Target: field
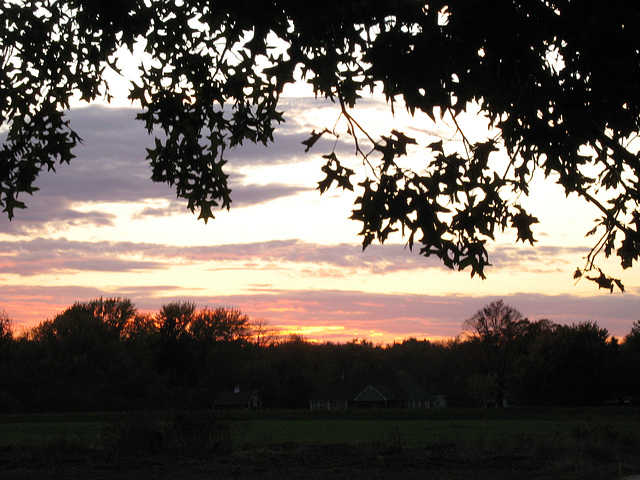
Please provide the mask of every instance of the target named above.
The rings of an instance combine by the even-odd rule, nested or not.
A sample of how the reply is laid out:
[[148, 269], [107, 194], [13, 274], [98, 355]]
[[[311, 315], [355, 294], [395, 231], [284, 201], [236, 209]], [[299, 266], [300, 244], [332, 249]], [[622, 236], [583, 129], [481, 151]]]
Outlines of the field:
[[0, 479], [32, 478], [143, 478], [279, 478], [395, 478], [495, 478], [594, 478], [623, 478], [640, 473], [640, 409], [620, 407], [596, 409], [447, 409], [427, 411], [378, 411], [322, 412], [297, 411], [109, 413], [0, 415]]

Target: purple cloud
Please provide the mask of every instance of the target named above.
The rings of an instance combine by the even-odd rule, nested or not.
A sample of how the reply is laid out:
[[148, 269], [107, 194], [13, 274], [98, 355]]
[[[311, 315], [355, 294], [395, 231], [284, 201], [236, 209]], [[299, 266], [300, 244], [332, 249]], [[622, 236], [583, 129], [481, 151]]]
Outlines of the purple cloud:
[[[136, 110], [131, 108], [112, 108], [94, 105], [73, 110], [69, 114], [72, 126], [84, 141], [74, 152], [77, 156], [69, 165], [59, 165], [55, 172], [43, 172], [35, 183], [39, 190], [33, 197], [27, 196], [20, 199], [27, 203], [27, 209], [17, 211], [15, 221], [9, 222], [6, 216], [0, 216], [0, 229], [5, 233], [34, 235], [47, 227], [62, 228], [81, 225], [90, 226], [112, 226], [115, 222], [115, 216], [100, 209], [100, 202], [116, 203], [127, 202], [137, 203], [150, 200], [170, 202], [170, 206], [162, 209], [146, 209], [138, 217], [186, 212], [186, 200], [176, 199], [173, 187], [152, 182], [150, 168], [146, 159], [146, 147], [153, 145], [153, 138], [147, 134], [142, 123], [135, 120]], [[305, 136], [291, 127], [284, 127], [274, 143], [268, 148], [253, 145], [232, 150], [229, 156], [231, 172], [236, 167], [247, 166], [271, 165], [298, 161], [303, 151], [301, 143]], [[311, 188], [279, 183], [260, 185], [246, 185], [244, 176], [235, 171], [232, 176], [233, 207], [245, 207], [296, 194]], [[96, 205], [91, 211], [79, 211], [75, 206], [80, 203]], [[292, 147], [297, 142], [298, 148]]]
[[[168, 261], [183, 261], [209, 265], [209, 269], [227, 268], [230, 261], [240, 265], [236, 268], [246, 268], [252, 270], [269, 269], [274, 262], [286, 268], [286, 264], [307, 264], [306, 274], [314, 276], [336, 276], [343, 277], [362, 274], [380, 275], [397, 272], [429, 269], [433, 268], [447, 270], [436, 257], [424, 257], [410, 251], [401, 244], [370, 245], [364, 252], [359, 244], [322, 245], [295, 239], [274, 240], [252, 243], [192, 246], [188, 247], [147, 242], [111, 242], [107, 241], [89, 242], [38, 237], [31, 240], [15, 241], [0, 241], [0, 272], [29, 276], [59, 271], [105, 271], [116, 272], [165, 269]], [[522, 262], [536, 265], [536, 271], [555, 271], [568, 253], [579, 247], [543, 247], [540, 252], [532, 250], [525, 254], [515, 247], [501, 247], [494, 255], [499, 256], [499, 265], [493, 268], [525, 268]], [[132, 255], [142, 256], [145, 260], [129, 260]]]
[[119, 256], [133, 251], [137, 253], [144, 249], [144, 245], [125, 242], [114, 243], [108, 242], [82, 242], [59, 239], [36, 238], [32, 240], [19, 242], [6, 241], [0, 242], [0, 273], [28, 276], [60, 272], [71, 273], [81, 271], [110, 272], [139, 271], [164, 268], [160, 261], [149, 261], [129, 260]]

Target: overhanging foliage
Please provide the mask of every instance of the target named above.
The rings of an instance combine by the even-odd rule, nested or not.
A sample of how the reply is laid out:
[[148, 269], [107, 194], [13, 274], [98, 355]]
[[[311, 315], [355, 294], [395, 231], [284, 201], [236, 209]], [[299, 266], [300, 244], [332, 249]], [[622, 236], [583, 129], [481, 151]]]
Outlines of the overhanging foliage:
[[[599, 255], [617, 255], [623, 268], [630, 268], [640, 255], [640, 162], [635, 138], [639, 130], [640, 96], [640, 13], [634, 1], [517, 0], [513, 1], [321, 0], [303, 3], [298, 0], [202, 0], [162, 1], [37, 0], [4, 2], [0, 9], [1, 52], [0, 111], [7, 134], [0, 153], [0, 204], [10, 218], [25, 205], [19, 197], [35, 192], [34, 182], [40, 172], [70, 161], [79, 139], [63, 113], [74, 96], [87, 101], [110, 96], [104, 73], [117, 68], [116, 57], [121, 47], [132, 51], [136, 42], [143, 44], [147, 57], [128, 97], [142, 106], [141, 121], [157, 139], [148, 153], [153, 181], [168, 183], [205, 222], [213, 216], [214, 208], [229, 208], [232, 200], [225, 170], [227, 150], [248, 141], [268, 144], [283, 114], [276, 108], [284, 86], [295, 81], [297, 71], [312, 85], [317, 96], [335, 99], [349, 125], [367, 179], [360, 183], [352, 218], [361, 222], [364, 248], [375, 239], [384, 242], [392, 231], [402, 230], [411, 248], [417, 242], [423, 255], [436, 255], [450, 268], [465, 269], [484, 278], [489, 259], [486, 244], [505, 229], [515, 229], [519, 241], [535, 243], [532, 227], [539, 220], [519, 203], [536, 171], [562, 186], [567, 195], [576, 194], [602, 212], [590, 234], [597, 238], [575, 278], [585, 276], [603, 288], [624, 290], [621, 282], [603, 273], [594, 262]], [[397, 163], [415, 140], [396, 130], [378, 140], [367, 135], [350, 113], [362, 94], [380, 86], [390, 105], [399, 100], [412, 113], [422, 111], [434, 119], [447, 115], [454, 120], [471, 105], [478, 105], [497, 135], [478, 143], [463, 138], [463, 148], [451, 150], [449, 145], [436, 141], [410, 171]], [[325, 179], [318, 183], [321, 193], [334, 184], [352, 191], [354, 170], [332, 152], [326, 154]], [[499, 148], [509, 157], [508, 167], [494, 171], [488, 159]], [[334, 132], [323, 129], [304, 142], [308, 151], [322, 134]], [[366, 146], [355, 140], [364, 133], [371, 145]]]

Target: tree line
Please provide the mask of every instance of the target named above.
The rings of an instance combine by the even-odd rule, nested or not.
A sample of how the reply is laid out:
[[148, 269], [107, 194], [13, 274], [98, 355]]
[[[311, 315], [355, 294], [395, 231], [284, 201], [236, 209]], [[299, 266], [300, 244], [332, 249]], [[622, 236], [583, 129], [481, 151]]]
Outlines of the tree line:
[[157, 313], [141, 313], [129, 299], [103, 298], [74, 304], [51, 319], [18, 333], [6, 312], [0, 313], [0, 412], [210, 408], [217, 391], [238, 387], [258, 390], [265, 408], [306, 408], [309, 400], [336, 382], [374, 376], [403, 375], [433, 394], [445, 395], [450, 406], [521, 405], [543, 405], [576, 406], [633, 403], [640, 395], [640, 321], [634, 322], [628, 335], [619, 340], [593, 322], [561, 326], [545, 319], [534, 321], [523, 318], [517, 310], [501, 301], [492, 302], [462, 323], [462, 334], [445, 342], [411, 338], [383, 346], [355, 339], [347, 343], [312, 342], [298, 335], [280, 336], [262, 320], [253, 320], [234, 307], [198, 308], [192, 302], [174, 302], [163, 305]]

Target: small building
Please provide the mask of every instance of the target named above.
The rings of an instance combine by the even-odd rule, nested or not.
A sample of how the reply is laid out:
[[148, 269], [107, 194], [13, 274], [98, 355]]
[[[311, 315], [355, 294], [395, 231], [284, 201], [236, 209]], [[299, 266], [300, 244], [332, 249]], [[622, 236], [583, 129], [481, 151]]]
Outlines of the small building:
[[239, 387], [235, 387], [234, 391], [220, 391], [216, 396], [213, 403], [213, 409], [226, 409], [230, 410], [234, 409], [239, 410], [260, 410], [262, 407], [262, 403], [256, 390], [241, 391]]

